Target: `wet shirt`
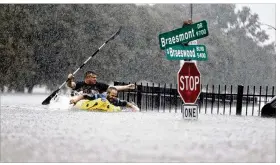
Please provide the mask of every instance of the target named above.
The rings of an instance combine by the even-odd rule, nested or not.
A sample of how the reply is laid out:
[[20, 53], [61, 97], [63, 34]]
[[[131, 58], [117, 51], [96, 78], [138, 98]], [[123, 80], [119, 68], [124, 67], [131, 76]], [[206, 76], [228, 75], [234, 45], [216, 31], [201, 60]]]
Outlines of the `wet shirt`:
[[114, 98], [116, 99], [112, 99], [108, 100], [110, 103], [116, 106], [126, 106], [127, 105], [127, 101], [123, 100], [118, 99], [120, 98]]
[[73, 90], [79, 91], [77, 92], [83, 91], [83, 93], [93, 94], [106, 92], [106, 90], [107, 90], [109, 86], [108, 84], [96, 82], [96, 84], [87, 84], [83, 81], [78, 81], [80, 82], [76, 82], [76, 86]]

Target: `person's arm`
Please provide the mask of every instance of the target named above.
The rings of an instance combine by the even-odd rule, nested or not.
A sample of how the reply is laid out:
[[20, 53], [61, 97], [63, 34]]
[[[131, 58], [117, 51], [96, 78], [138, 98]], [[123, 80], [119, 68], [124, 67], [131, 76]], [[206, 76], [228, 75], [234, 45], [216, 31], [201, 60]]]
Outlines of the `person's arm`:
[[70, 104], [75, 104], [79, 101], [85, 98], [85, 96], [83, 95], [77, 95], [79, 96], [75, 96], [70, 99]]
[[74, 81], [74, 76], [71, 74], [69, 74], [68, 77], [69, 80], [67, 82], [67, 86], [73, 89], [76, 87], [76, 83]]
[[94, 100], [99, 98], [103, 99], [102, 95], [100, 94], [88, 95], [90, 94], [82, 94], [84, 95], [80, 95], [72, 97], [72, 99], [70, 101], [71, 104], [75, 104], [79, 101], [83, 99]]
[[135, 105], [131, 103], [127, 102], [127, 106], [131, 108], [132, 108], [133, 111], [140, 111], [140, 109]]
[[140, 109], [135, 105], [131, 103], [124, 100], [121, 100], [117, 98], [114, 104], [116, 106], [126, 106], [132, 109], [132, 111], [137, 112], [135, 111], [140, 111]]
[[127, 84], [129, 85], [117, 86], [113, 86], [119, 91], [131, 89], [135, 89], [135, 84]]

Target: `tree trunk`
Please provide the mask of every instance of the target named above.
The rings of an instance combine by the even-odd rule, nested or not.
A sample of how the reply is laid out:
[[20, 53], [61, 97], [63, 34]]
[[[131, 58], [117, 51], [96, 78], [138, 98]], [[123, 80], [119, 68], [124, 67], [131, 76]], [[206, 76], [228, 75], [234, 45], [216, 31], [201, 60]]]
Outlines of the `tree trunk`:
[[15, 93], [16, 92], [24, 93], [24, 87], [17, 86], [15, 89]]
[[28, 89], [28, 93], [32, 93], [34, 85], [31, 85], [27, 87]]

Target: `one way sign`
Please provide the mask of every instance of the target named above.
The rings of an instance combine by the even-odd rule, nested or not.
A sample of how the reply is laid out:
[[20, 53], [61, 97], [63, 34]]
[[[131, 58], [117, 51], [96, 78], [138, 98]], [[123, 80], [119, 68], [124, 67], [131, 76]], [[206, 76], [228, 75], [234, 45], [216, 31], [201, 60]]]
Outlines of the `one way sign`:
[[194, 104], [182, 104], [182, 108], [183, 118], [186, 119], [193, 120], [197, 120], [198, 118], [198, 106]]

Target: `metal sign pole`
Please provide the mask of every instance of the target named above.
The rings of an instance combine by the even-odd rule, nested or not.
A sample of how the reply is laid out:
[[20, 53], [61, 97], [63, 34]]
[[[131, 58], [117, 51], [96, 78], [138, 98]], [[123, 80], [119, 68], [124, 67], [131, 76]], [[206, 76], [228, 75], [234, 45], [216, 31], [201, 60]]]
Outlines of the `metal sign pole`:
[[191, 17], [191, 21], [192, 21], [192, 17], [193, 9], [193, 4], [190, 4], [190, 10], [191, 14], [190, 12]]

